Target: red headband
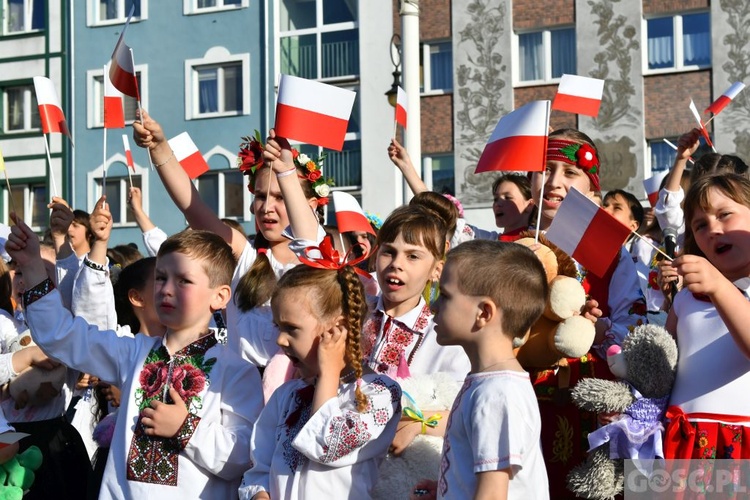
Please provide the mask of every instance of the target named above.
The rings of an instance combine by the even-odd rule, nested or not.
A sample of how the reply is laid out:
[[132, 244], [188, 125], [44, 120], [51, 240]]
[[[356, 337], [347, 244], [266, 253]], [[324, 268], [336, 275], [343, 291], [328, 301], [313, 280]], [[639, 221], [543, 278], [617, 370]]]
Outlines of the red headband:
[[591, 145], [563, 139], [550, 138], [548, 141], [546, 157], [547, 161], [561, 161], [570, 165], [574, 165], [583, 170], [590, 180], [593, 186], [595, 191], [600, 191], [599, 172], [599, 159], [596, 151]]

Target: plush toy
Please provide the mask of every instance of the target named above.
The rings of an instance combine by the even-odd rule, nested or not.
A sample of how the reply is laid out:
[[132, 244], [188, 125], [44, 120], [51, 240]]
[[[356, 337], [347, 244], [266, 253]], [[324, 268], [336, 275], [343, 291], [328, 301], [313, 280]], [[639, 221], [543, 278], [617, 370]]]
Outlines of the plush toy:
[[[532, 327], [526, 338], [516, 344], [516, 355], [519, 362], [525, 369], [544, 369], [554, 367], [564, 358], [584, 356], [590, 349], [594, 340], [595, 328], [593, 322], [580, 315], [582, 309], [586, 301], [586, 292], [576, 278], [577, 270], [574, 260], [560, 250], [540, 234], [535, 253], [544, 266], [549, 286], [549, 293], [544, 313]], [[535, 247], [534, 232], [526, 232], [515, 242], [530, 247]]]
[[35, 446], [31, 446], [22, 453], [16, 455], [0, 465], [0, 500], [20, 500], [33, 483], [35, 478], [34, 472], [41, 466], [42, 460], [42, 454], [39, 448]]
[[661, 422], [674, 381], [678, 353], [675, 341], [667, 331], [657, 325], [643, 325], [638, 327], [623, 340], [622, 347], [612, 346], [607, 352], [611, 373], [623, 380], [617, 381], [590, 378], [581, 380], [575, 386], [571, 395], [575, 404], [582, 409], [599, 413], [622, 413], [618, 419], [590, 433], [588, 437], [590, 448], [586, 462], [573, 469], [568, 477], [568, 488], [579, 496], [591, 499], [612, 499], [624, 490], [624, 459], [639, 459], [641, 465], [662, 457], [662, 436], [664, 429]]
[[[59, 394], [64, 384], [66, 375], [66, 366], [60, 365], [50, 371], [34, 366], [29, 367], [22, 371], [3, 388], [2, 393], [3, 399], [10, 397], [14, 398], [16, 410], [29, 406], [37, 406], [44, 405]], [[8, 352], [14, 352], [35, 345], [28, 330], [8, 342]]]

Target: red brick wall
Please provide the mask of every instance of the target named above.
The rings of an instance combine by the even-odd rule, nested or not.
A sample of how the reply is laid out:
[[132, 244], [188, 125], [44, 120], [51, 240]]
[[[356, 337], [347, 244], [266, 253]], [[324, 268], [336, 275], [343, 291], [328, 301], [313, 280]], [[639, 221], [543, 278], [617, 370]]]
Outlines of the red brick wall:
[[643, 13], [647, 15], [652, 14], [667, 14], [687, 11], [693, 9], [706, 9], [710, 7], [710, 0], [643, 0]]
[[513, 26], [514, 30], [521, 30], [552, 27], [562, 25], [571, 25], [575, 23], [575, 0], [519, 0], [513, 2]]
[[422, 155], [449, 152], [453, 150], [453, 94], [444, 94], [446, 95], [428, 96], [422, 97], [421, 102], [421, 137]]
[[[514, 89], [514, 110], [534, 100], [552, 100], [557, 92], [558, 84], [540, 86], [522, 87]], [[571, 113], [552, 110], [550, 116], [550, 125], [552, 129], [565, 128], [577, 128], [577, 116]]]
[[691, 97], [701, 113], [712, 101], [711, 96], [711, 70], [647, 76], [644, 77], [645, 131], [647, 139], [669, 136], [679, 136], [696, 126], [696, 122], [688, 107]]
[[[420, 28], [420, 41], [426, 41], [444, 39], [449, 39], [451, 36], [451, 0], [419, 0], [419, 6], [420, 14], [419, 18]], [[394, 33], [401, 33], [401, 22], [399, 14], [399, 0], [392, 0], [393, 10], [393, 29]]]

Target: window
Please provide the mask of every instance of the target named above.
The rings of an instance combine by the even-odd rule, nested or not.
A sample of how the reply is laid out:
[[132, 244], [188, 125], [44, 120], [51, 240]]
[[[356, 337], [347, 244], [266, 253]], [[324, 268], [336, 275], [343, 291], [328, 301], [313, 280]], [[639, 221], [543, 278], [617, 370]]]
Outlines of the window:
[[12, 132], [34, 131], [41, 128], [41, 123], [33, 85], [18, 86], [6, 87], [2, 89], [2, 96], [3, 100], [2, 105], [4, 110], [3, 125], [3, 132], [7, 133]]
[[[117, 177], [108, 175], [106, 181], [106, 194], [108, 207], [112, 215], [113, 225], [132, 224], [136, 222], [135, 218], [127, 206], [130, 184], [130, 178], [126, 176]], [[132, 186], [142, 188], [142, 179], [140, 175], [132, 175]], [[102, 186], [102, 178], [96, 179], [96, 199], [101, 198]], [[146, 202], [146, 197], [144, 194], [144, 206]], [[108, 170], [113, 168], [111, 163]]]
[[145, 19], [147, 10], [147, 0], [89, 0], [88, 19], [88, 26], [125, 23], [132, 8], [133, 10], [133, 20]]
[[452, 42], [443, 42], [427, 43], [423, 44], [421, 53], [422, 73], [421, 89], [423, 93], [440, 93], [440, 91], [452, 91], [453, 85]]
[[676, 70], [708, 67], [711, 63], [711, 48], [710, 17], [708, 12], [648, 19], [646, 23], [648, 54], [648, 70], [672, 69]]
[[248, 0], [184, 0], [184, 6], [183, 10], [184, 14], [199, 14], [207, 11], [211, 12], [219, 10], [229, 10], [248, 6]]
[[[105, 75], [103, 70], [92, 70], [87, 73], [88, 116], [87, 126], [90, 128], [103, 127], [103, 97], [104, 91], [103, 84]], [[140, 94], [142, 107], [148, 110], [148, 83], [147, 74], [145, 65], [136, 65], [136, 78]], [[134, 121], [138, 107], [136, 99], [129, 96], [123, 95], [123, 105], [126, 124], [130, 124]]]
[[45, 29], [45, 2], [42, 0], [5, 0], [3, 3], [4, 19], [4, 34], [11, 34]]
[[575, 28], [548, 30], [518, 34], [517, 40], [518, 46], [518, 82], [547, 82], [551, 80], [558, 79], [564, 74], [577, 74], [576, 47]]
[[4, 184], [2, 188], [4, 211], [4, 220], [7, 225], [10, 220], [8, 216], [11, 211], [15, 209], [18, 215], [35, 231], [39, 232], [48, 225], [49, 211], [47, 205], [49, 198], [46, 184], [42, 183], [19, 184], [11, 183], [12, 202], [9, 198], [7, 189]]
[[249, 54], [235, 55], [230, 55], [226, 49], [219, 47], [209, 49], [203, 59], [186, 60], [186, 99], [190, 99], [186, 104], [186, 119], [219, 117], [226, 116], [246, 115], [250, 113], [249, 66]]
[[434, 155], [425, 158], [425, 168], [431, 168], [432, 172], [432, 192], [455, 194], [455, 159], [453, 153], [446, 154]]
[[352, 0], [282, 0], [278, 4], [280, 29], [279, 30], [280, 72], [309, 79], [354, 79], [359, 73], [359, 38], [357, 18], [357, 2]]
[[[676, 154], [674, 149], [662, 139], [648, 141], [651, 163], [651, 175], [663, 171], [671, 169], [675, 159]], [[676, 144], [679, 138], [667, 138], [672, 144]]]
[[243, 218], [245, 202], [243, 197], [246, 189], [246, 179], [238, 169], [220, 171], [209, 171], [200, 176], [195, 182], [202, 199], [220, 218]]

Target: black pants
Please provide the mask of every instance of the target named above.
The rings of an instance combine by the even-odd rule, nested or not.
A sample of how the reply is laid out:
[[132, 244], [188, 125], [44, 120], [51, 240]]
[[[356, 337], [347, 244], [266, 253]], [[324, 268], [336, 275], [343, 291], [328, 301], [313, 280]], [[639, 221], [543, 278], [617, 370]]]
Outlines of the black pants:
[[91, 472], [91, 465], [86, 448], [77, 430], [62, 417], [54, 419], [34, 422], [11, 423], [16, 431], [31, 434], [20, 441], [20, 452], [24, 451], [34, 444], [41, 449], [43, 459], [41, 466], [35, 473], [35, 480], [24, 500], [75, 499], [85, 499]]

